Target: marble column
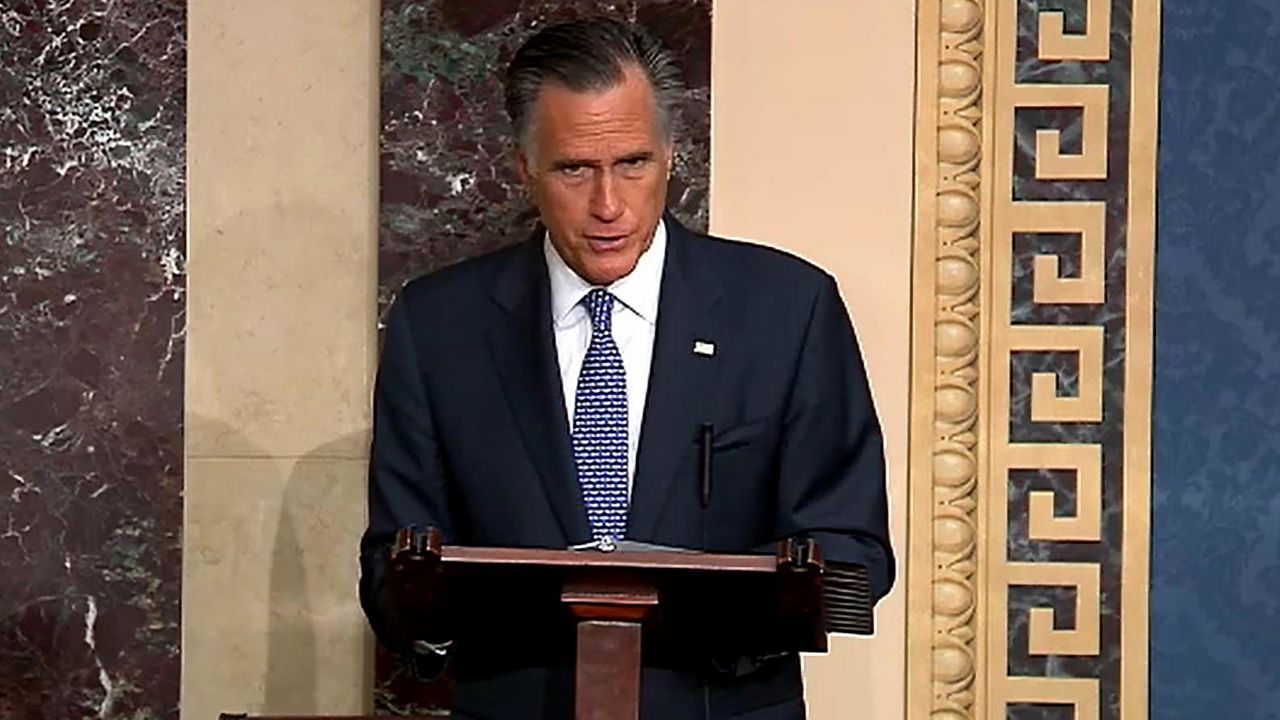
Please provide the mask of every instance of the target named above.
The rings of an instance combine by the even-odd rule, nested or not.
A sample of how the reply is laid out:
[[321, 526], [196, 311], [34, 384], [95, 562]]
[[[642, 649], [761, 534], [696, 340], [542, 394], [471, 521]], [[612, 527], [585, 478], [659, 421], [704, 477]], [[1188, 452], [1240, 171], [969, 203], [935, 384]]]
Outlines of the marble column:
[[377, 4], [347, 0], [192, 0], [190, 7], [191, 47], [189, 115], [190, 229], [185, 523], [183, 580], [182, 717], [207, 720], [222, 712], [278, 714], [359, 714], [369, 705], [372, 645], [356, 598], [357, 542], [363, 528], [370, 385], [374, 363]]
[[0, 718], [171, 718], [177, 715], [183, 400], [185, 81], [186, 76], [185, 5], [177, 0], [93, 0], [78, 3], [6, 2], [0, 12], [0, 372]]

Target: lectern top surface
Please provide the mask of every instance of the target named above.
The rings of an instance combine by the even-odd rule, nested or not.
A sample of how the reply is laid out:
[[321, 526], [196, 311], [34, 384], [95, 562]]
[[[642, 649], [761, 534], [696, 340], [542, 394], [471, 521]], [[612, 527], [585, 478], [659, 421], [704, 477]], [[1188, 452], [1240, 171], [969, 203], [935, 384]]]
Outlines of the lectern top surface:
[[442, 549], [442, 559], [445, 564], [476, 564], [531, 565], [571, 567], [605, 567], [662, 570], [713, 570], [754, 573], [772, 573], [777, 571], [778, 559], [771, 555], [734, 555], [692, 552], [624, 551], [607, 552], [539, 549], [467, 547], [447, 546]]

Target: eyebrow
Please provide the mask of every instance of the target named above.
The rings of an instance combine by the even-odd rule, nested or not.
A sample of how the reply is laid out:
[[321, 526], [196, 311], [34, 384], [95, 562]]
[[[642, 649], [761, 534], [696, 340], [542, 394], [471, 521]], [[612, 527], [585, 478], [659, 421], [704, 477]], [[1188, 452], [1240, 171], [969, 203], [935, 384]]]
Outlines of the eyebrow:
[[577, 167], [599, 167], [600, 163], [595, 161], [569, 158], [552, 162], [552, 169], [558, 170]]
[[[576, 167], [584, 167], [597, 168], [601, 167], [603, 163], [597, 160], [593, 160], [574, 158], [566, 158], [552, 163], [552, 169], [558, 170]], [[614, 162], [614, 164], [624, 163], [643, 160], [651, 160], [656, 155], [650, 151], [636, 151], [638, 152], [629, 153], [618, 158]]]
[[637, 151], [639, 152], [630, 153], [619, 158], [616, 162], [619, 163], [624, 163], [643, 160], [649, 160], [654, 157], [654, 153], [649, 151]]

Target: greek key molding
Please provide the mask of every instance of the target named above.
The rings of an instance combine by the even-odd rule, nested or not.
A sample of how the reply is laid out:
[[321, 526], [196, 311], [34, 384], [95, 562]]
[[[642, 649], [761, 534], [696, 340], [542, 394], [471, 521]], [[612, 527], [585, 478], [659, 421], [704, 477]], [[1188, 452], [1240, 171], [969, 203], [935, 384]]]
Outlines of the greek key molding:
[[1068, 34], [1065, 30], [1065, 12], [1045, 10], [1039, 13], [1038, 56], [1045, 60], [1106, 61], [1110, 59], [1111, 44], [1110, 40], [1112, 0], [1087, 0], [1085, 11], [1086, 31], [1082, 34]]
[[1067, 153], [1062, 150], [1061, 130], [1056, 129], [1038, 129], [1035, 135], [1035, 180], [1103, 180], [1107, 178], [1109, 88], [1104, 85], [1071, 85], [1015, 84], [1012, 89], [1012, 106], [1018, 108], [1077, 109], [1082, 117], [1081, 150], [1075, 153]]
[[1152, 268], [1154, 264], [1154, 173], [1159, 0], [1080, 0], [1043, 11], [1030, 0], [919, 0], [918, 9], [916, 180], [908, 591], [908, 718], [937, 720], [1017, 717], [1052, 717], [1065, 706], [1076, 720], [1145, 720], [1146, 702]]
[[1008, 209], [1012, 233], [1057, 233], [1074, 234], [1080, 236], [1080, 271], [1078, 277], [1064, 277], [1060, 268], [1059, 256], [1055, 254], [1039, 254], [1034, 257], [1034, 301], [1038, 304], [1095, 304], [1104, 301], [1106, 203], [1091, 201], [1030, 202], [1018, 202]]
[[1028, 534], [1030, 539], [1091, 542], [1101, 542], [1102, 482], [1102, 447], [1093, 444], [1009, 443], [1003, 455], [1006, 461], [999, 471], [1000, 476], [1006, 477], [1011, 470], [1061, 470], [1073, 473], [1075, 480], [1076, 511], [1071, 514], [1058, 514], [1054, 508], [1056, 492], [1033, 490], [1028, 493]]

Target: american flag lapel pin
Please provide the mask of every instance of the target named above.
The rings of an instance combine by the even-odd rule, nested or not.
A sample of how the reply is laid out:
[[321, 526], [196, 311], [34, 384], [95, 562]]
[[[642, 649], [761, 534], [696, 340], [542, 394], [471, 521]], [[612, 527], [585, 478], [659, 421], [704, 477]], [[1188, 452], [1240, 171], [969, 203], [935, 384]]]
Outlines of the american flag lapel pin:
[[715, 355], [715, 344], [712, 342], [700, 340], [695, 340], [693, 347], [693, 353], [700, 356], [711, 357]]

